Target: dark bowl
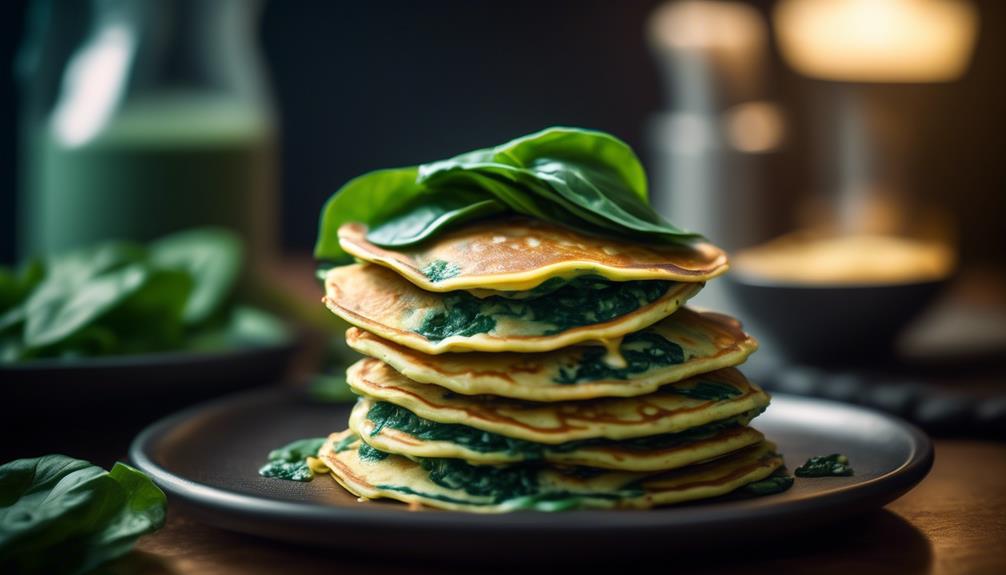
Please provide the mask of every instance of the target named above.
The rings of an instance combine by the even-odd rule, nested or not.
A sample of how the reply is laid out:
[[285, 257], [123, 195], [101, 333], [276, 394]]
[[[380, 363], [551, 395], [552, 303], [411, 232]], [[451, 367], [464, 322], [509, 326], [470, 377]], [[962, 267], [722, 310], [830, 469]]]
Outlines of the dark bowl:
[[841, 284], [827, 285], [786, 282], [733, 272], [726, 276], [725, 282], [733, 299], [745, 315], [753, 320], [775, 345], [773, 349], [786, 359], [799, 363], [852, 365], [869, 364], [891, 357], [899, 334], [928, 305], [947, 283], [948, 279], [891, 284]]
[[108, 464], [125, 452], [129, 437], [151, 421], [185, 406], [242, 389], [278, 383], [287, 374], [298, 346], [299, 337], [287, 341], [202, 352], [185, 351], [69, 360], [50, 359], [0, 366], [0, 391], [6, 411], [0, 422], [0, 436], [12, 439], [0, 443], [0, 462], [21, 457], [33, 457], [44, 453], [59, 452]]

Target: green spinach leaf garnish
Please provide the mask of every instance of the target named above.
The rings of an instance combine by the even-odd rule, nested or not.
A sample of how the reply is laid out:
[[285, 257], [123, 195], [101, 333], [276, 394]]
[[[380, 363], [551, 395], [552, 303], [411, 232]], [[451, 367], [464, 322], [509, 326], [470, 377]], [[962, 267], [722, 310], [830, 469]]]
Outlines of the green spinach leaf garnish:
[[166, 500], [164, 493], [144, 474], [120, 462], [108, 471], [84, 461], [61, 455], [49, 455], [38, 458], [17, 460], [0, 466], [0, 573], [81, 574], [128, 552], [140, 536], [158, 530], [165, 522]]
[[272, 450], [268, 456], [268, 462], [259, 469], [259, 474], [264, 477], [306, 482], [313, 479], [314, 474], [307, 462], [307, 458], [316, 456], [319, 450], [326, 440], [325, 438], [308, 438], [294, 441], [280, 448]]
[[851, 476], [853, 475], [853, 470], [847, 456], [840, 454], [830, 454], [830, 455], [810, 457], [804, 464], [794, 470], [795, 475], [799, 477]]
[[623, 236], [651, 242], [682, 244], [702, 236], [674, 227], [649, 206], [646, 175], [637, 156], [627, 144], [608, 134], [586, 129], [554, 127], [494, 147], [469, 152], [449, 159], [412, 167], [375, 171], [353, 179], [334, 194], [323, 209], [315, 251], [318, 260], [349, 264], [351, 259], [339, 245], [338, 228], [346, 222], [361, 222], [369, 226], [368, 240], [387, 248], [399, 248], [419, 243], [461, 223], [505, 212], [518, 213], [599, 235]]

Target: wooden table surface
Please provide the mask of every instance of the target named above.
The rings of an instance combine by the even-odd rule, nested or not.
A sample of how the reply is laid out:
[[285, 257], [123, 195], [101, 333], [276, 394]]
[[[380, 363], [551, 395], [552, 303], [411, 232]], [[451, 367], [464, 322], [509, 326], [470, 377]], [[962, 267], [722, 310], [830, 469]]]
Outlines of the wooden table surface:
[[[965, 440], [937, 440], [935, 465], [929, 476], [911, 492], [879, 511], [822, 531], [784, 540], [749, 554], [725, 547], [716, 557], [704, 556], [667, 559], [668, 571], [712, 573], [770, 573], [813, 572], [817, 574], [867, 575], [871, 573], [1006, 574], [1006, 443]], [[113, 566], [112, 572], [149, 575], [188, 574], [213, 575], [288, 573], [391, 574], [486, 572], [529, 572], [551, 569], [555, 566], [531, 565], [502, 565], [488, 557], [483, 565], [433, 563], [397, 556], [392, 547], [379, 557], [356, 555], [351, 550], [339, 551], [304, 548], [231, 533], [202, 525], [179, 513], [170, 513], [166, 528], [140, 541], [137, 550]], [[643, 567], [633, 559], [629, 565]]]

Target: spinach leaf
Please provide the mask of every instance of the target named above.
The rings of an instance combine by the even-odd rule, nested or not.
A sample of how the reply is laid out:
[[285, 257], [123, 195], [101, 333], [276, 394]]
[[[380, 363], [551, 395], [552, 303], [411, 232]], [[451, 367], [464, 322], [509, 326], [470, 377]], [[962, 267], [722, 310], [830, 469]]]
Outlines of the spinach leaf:
[[249, 344], [273, 343], [288, 337], [288, 331], [268, 314], [233, 305], [235, 287], [242, 265], [242, 247], [237, 237], [224, 229], [208, 228], [180, 232], [153, 242], [149, 248], [128, 242], [108, 242], [30, 262], [17, 271], [0, 268], [0, 362], [8, 363], [46, 357], [72, 357], [153, 352], [184, 348], [200, 351]]
[[853, 470], [847, 456], [838, 453], [828, 455], [811, 457], [801, 466], [795, 469], [794, 474], [799, 477], [853, 476]]
[[314, 473], [307, 461], [307, 457], [315, 457], [327, 438], [308, 438], [294, 441], [280, 448], [272, 450], [268, 456], [268, 462], [259, 469], [258, 473], [264, 477], [298, 481], [312, 481]]
[[475, 195], [461, 190], [444, 190], [430, 196], [427, 200], [405, 210], [402, 214], [387, 220], [371, 229], [368, 234], [369, 239], [384, 247], [404, 246], [414, 244], [426, 239], [435, 232], [446, 228], [455, 222], [461, 222], [506, 211], [506, 207], [494, 199], [481, 199]]
[[147, 281], [149, 270], [140, 264], [134, 264], [124, 268], [97, 275], [77, 284], [65, 283], [56, 279], [49, 281], [27, 301], [24, 337], [25, 344], [32, 347], [43, 347], [69, 337], [142, 288]]
[[140, 536], [158, 529], [165, 523], [166, 496], [145, 474], [118, 462], [109, 473], [87, 462], [60, 455], [49, 455], [39, 458], [17, 460], [0, 466], [0, 572], [70, 574], [83, 573], [105, 562], [128, 552]]
[[319, 225], [320, 233], [315, 249], [316, 258], [327, 260], [339, 260], [348, 263], [351, 259], [340, 246], [337, 233], [342, 224], [349, 222], [359, 222], [373, 226], [390, 219], [400, 207], [407, 205], [429, 190], [416, 182], [418, 171], [417, 167], [378, 170], [353, 179], [342, 187], [338, 192], [329, 198], [322, 210]]
[[240, 272], [243, 253], [242, 244], [235, 235], [223, 229], [205, 228], [180, 232], [160, 239], [150, 244], [150, 262], [158, 267], [189, 272], [194, 280], [194, 288], [185, 306], [184, 321], [189, 324], [196, 324], [205, 320], [214, 312], [220, 309], [222, 304], [230, 295]]
[[368, 240], [383, 247], [400, 248], [429, 239], [451, 226], [505, 211], [526, 215], [594, 234], [620, 236], [665, 243], [682, 243], [702, 237], [671, 225], [649, 206], [645, 171], [631, 148], [611, 135], [591, 130], [557, 127], [519, 138], [505, 144], [414, 167], [371, 172], [349, 182], [333, 195], [323, 209], [315, 255], [320, 260], [346, 264], [350, 259], [338, 244], [338, 228], [346, 222], [359, 221], [369, 226]]

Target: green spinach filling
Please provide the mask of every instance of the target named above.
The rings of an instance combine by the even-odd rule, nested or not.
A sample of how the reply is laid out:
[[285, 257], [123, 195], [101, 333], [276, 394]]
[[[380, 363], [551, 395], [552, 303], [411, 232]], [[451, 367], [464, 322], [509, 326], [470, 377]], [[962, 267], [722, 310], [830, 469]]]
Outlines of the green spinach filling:
[[460, 274], [460, 268], [457, 264], [443, 260], [435, 259], [422, 269], [422, 273], [432, 282], [436, 283], [448, 279], [455, 277]]
[[529, 461], [542, 460], [547, 453], [567, 453], [586, 447], [618, 445], [629, 449], [643, 451], [669, 448], [708, 438], [723, 430], [739, 426], [747, 419], [747, 414], [711, 423], [681, 432], [647, 436], [619, 441], [603, 438], [598, 438], [572, 441], [554, 445], [547, 445], [509, 437], [460, 424], [451, 424], [436, 422], [423, 418], [400, 406], [386, 402], [376, 402], [366, 416], [376, 425], [369, 435], [376, 436], [386, 427], [400, 431], [421, 440], [450, 442], [480, 453], [503, 453], [516, 456]]
[[661, 281], [610, 282], [601, 278], [588, 282], [577, 282], [566, 285], [550, 293], [534, 299], [516, 300], [497, 295], [481, 299], [465, 291], [449, 292], [442, 297], [442, 309], [428, 313], [415, 332], [433, 341], [438, 341], [455, 335], [468, 336], [491, 331], [496, 327], [497, 318], [506, 317], [553, 326], [543, 330], [542, 335], [554, 335], [576, 327], [606, 322], [630, 313], [659, 299], [669, 290], [673, 282]]
[[643, 490], [637, 486], [627, 486], [619, 491], [574, 493], [564, 490], [544, 490], [539, 481], [540, 467], [532, 465], [514, 465], [501, 467], [472, 465], [462, 460], [442, 458], [418, 458], [417, 461], [433, 483], [446, 489], [461, 491], [473, 497], [486, 498], [486, 500], [474, 502], [441, 494], [419, 492], [407, 486], [379, 485], [380, 488], [458, 504], [471, 505], [495, 505], [506, 503], [514, 507], [554, 511], [580, 507], [589, 499], [617, 500], [625, 497], [643, 495]]
[[561, 384], [574, 384], [582, 381], [615, 380], [624, 380], [633, 375], [647, 372], [652, 369], [684, 363], [685, 353], [680, 345], [652, 332], [638, 332], [625, 336], [619, 350], [626, 362], [626, 367], [622, 368], [612, 367], [605, 362], [606, 349], [599, 347], [590, 347], [585, 349], [577, 364], [573, 367], [561, 367], [554, 381]]
[[853, 470], [849, 463], [848, 457], [841, 454], [831, 454], [824, 456], [817, 456], [809, 458], [804, 465], [799, 467], [794, 470], [795, 475], [799, 477], [853, 476]]
[[699, 380], [693, 387], [687, 388], [671, 388], [674, 393], [695, 399], [710, 401], [723, 401], [738, 396], [742, 395], [742, 391], [731, 385], [720, 382], [704, 380]]
[[778, 469], [773, 474], [762, 480], [750, 483], [740, 489], [740, 492], [751, 495], [769, 495], [783, 492], [791, 488], [794, 482], [794, 478], [787, 473], [784, 469]]

